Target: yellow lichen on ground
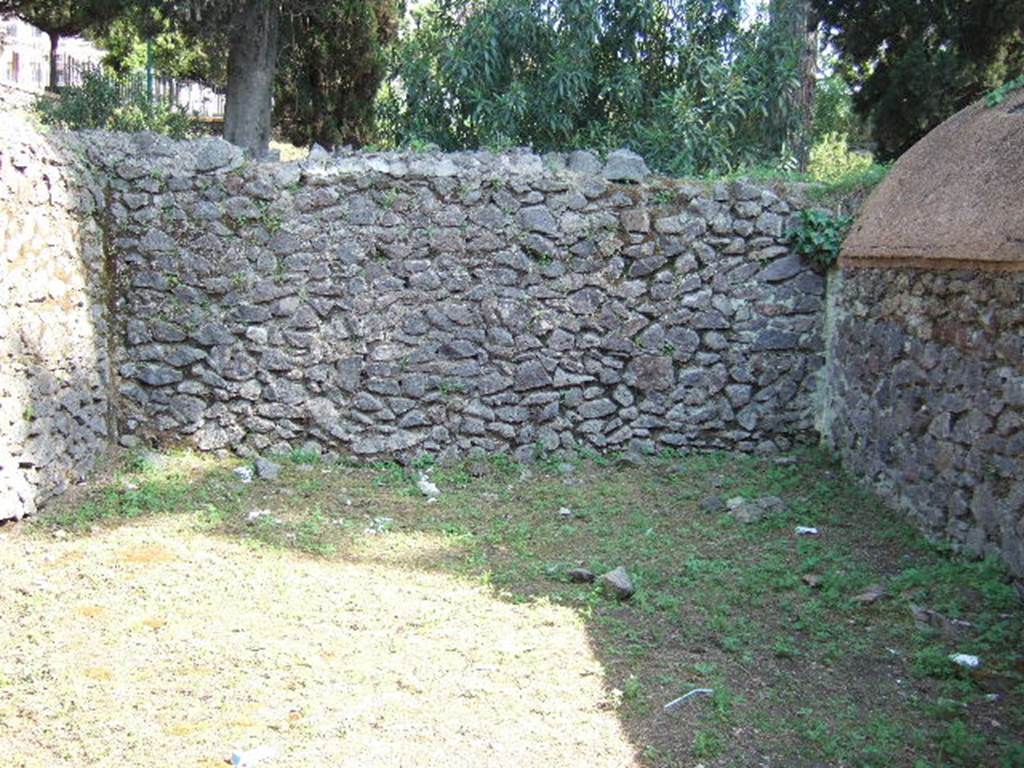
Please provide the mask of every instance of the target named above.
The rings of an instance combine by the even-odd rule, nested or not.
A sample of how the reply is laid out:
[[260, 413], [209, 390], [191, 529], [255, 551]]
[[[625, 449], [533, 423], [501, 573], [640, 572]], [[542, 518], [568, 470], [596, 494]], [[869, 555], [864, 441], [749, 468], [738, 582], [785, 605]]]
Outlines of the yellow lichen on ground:
[[634, 752], [613, 709], [601, 708], [609, 693], [580, 618], [571, 610], [544, 602], [514, 604], [488, 589], [426, 566], [445, 542], [420, 536], [381, 554], [318, 559], [202, 534], [182, 517], [155, 519], [70, 540], [49, 541], [33, 535], [4, 533], [0, 557], [8, 594], [0, 604], [0, 636], [11, 639], [0, 647], [0, 676], [4, 678], [0, 747], [4, 767], [148, 765], [172, 755], [175, 766], [218, 765], [233, 751], [267, 744], [279, 753], [267, 766], [328, 765], [347, 768], [381, 766], [634, 766]]

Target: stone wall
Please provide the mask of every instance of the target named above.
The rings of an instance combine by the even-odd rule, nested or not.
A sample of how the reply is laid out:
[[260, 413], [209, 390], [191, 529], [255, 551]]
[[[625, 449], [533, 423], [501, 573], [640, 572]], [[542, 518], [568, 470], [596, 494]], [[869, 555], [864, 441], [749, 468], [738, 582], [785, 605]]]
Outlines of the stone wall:
[[9, 110], [0, 122], [0, 520], [33, 512], [38, 503], [84, 477], [111, 440], [111, 402], [106, 307], [104, 303], [102, 234], [94, 215], [103, 198], [84, 164], [32, 128], [25, 117]]
[[919, 520], [927, 533], [975, 553], [1001, 555], [1019, 578], [1024, 574], [1024, 272], [941, 271], [914, 269], [861, 268], [841, 270], [830, 289], [830, 337], [822, 431], [842, 456], [845, 466]]
[[43, 138], [21, 119], [0, 127], [0, 301], [0, 518], [20, 515], [86, 473], [117, 434], [123, 446], [190, 443], [202, 450], [232, 450], [244, 455], [302, 449], [370, 457], [457, 456], [476, 451], [506, 451], [522, 459], [565, 449], [655, 451], [666, 448], [719, 448], [769, 452], [825, 437], [851, 471], [920, 519], [927, 532], [978, 553], [1001, 553], [1017, 575], [1024, 575], [1024, 274], [881, 268], [843, 269], [834, 275], [825, 308], [825, 279], [787, 249], [789, 218], [806, 203], [798, 186], [767, 188], [744, 183], [700, 185], [650, 177], [638, 158], [615, 154], [604, 167], [587, 153], [547, 156], [487, 153], [319, 156], [300, 163], [253, 163], [216, 138], [181, 144], [159, 136], [92, 133]]
[[95, 134], [81, 138], [83, 148], [109, 180], [108, 234], [117, 275], [122, 440], [127, 444], [189, 441], [204, 450], [231, 449], [246, 454], [306, 447], [365, 456], [466, 453], [474, 449], [511, 452], [520, 457], [567, 448], [652, 451], [668, 447], [733, 448], [770, 451], [813, 440], [815, 378], [823, 363], [824, 279], [786, 249], [787, 219], [801, 203], [792, 193], [739, 183], [699, 186], [657, 180], [636, 184], [609, 181], [644, 178], [643, 163], [622, 155], [603, 168], [587, 154], [542, 159], [532, 154], [353, 155], [286, 164], [249, 164], [230, 146], [213, 139], [183, 145], [160, 138]]

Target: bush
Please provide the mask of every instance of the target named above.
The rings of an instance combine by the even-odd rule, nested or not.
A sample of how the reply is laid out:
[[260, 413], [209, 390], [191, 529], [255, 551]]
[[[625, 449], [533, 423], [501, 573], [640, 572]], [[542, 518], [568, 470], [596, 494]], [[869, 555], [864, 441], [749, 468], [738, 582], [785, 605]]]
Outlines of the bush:
[[791, 232], [791, 240], [794, 250], [826, 269], [836, 262], [845, 236], [852, 223], [852, 218], [841, 215], [834, 215], [827, 211], [819, 209], [801, 210], [796, 217], [796, 226]]
[[150, 103], [146, 93], [128, 84], [98, 72], [90, 72], [85, 75], [81, 86], [65, 88], [57, 98], [47, 95], [37, 101], [36, 109], [43, 123], [71, 130], [96, 129], [131, 132], [152, 131], [166, 134], [174, 138], [186, 138], [194, 132], [194, 122], [185, 110], [160, 102]]
[[853, 151], [849, 147], [846, 135], [837, 133], [827, 133], [811, 149], [808, 171], [812, 180], [830, 184], [834, 184], [851, 175], [863, 173], [874, 164], [872, 156], [867, 153]]
[[654, 170], [680, 175], [726, 173], [746, 165], [769, 162], [785, 154], [784, 139], [793, 116], [785, 95], [796, 76], [791, 43], [779, 39], [766, 24], [743, 25], [735, 13], [719, 13], [717, 6], [674, 0], [636, 0], [622, 6], [600, 0], [483, 0], [469, 5], [448, 0], [430, 0], [418, 7], [396, 52], [392, 75], [380, 94], [376, 110], [382, 133], [398, 146], [427, 142], [449, 149], [527, 145], [540, 152], [586, 147], [600, 151], [626, 146], [642, 154]]

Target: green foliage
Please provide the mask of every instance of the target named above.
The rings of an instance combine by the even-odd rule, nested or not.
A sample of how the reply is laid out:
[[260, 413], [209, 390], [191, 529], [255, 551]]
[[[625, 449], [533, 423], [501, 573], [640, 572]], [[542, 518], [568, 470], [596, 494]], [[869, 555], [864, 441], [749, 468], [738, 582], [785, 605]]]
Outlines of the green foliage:
[[1024, 4], [1017, 0], [981, 0], [969, 4], [952, 0], [879, 0], [866, 9], [863, 0], [813, 0], [824, 25], [827, 43], [836, 50], [844, 79], [854, 87], [856, 112], [870, 121], [872, 135], [881, 159], [895, 158], [943, 120], [1024, 69]]
[[0, 0], [0, 16], [14, 15], [46, 32], [61, 36], [70, 36], [109, 21], [122, 11], [125, 4], [124, 0]]
[[988, 107], [994, 107], [999, 105], [1004, 102], [1010, 92], [1017, 89], [1024, 88], [1024, 74], [1004, 83], [986, 95], [985, 102]]
[[[858, 144], [864, 137], [866, 126], [854, 110], [853, 93], [849, 85], [833, 67], [828, 73], [816, 82], [813, 127], [813, 137], [815, 142], [819, 142], [829, 135], [833, 134], [856, 140]], [[826, 62], [826, 66], [835, 66], [836, 62]]]
[[808, 258], [823, 268], [827, 268], [834, 264], [838, 257], [845, 236], [852, 222], [850, 217], [831, 213], [821, 209], [806, 209], [796, 214], [797, 224], [790, 233], [792, 247], [798, 253]]
[[92, 35], [96, 42], [106, 53], [103, 63], [121, 76], [146, 69], [148, 59], [147, 40], [151, 47], [153, 68], [164, 77], [195, 80], [221, 88], [225, 80], [225, 60], [223, 49], [202, 38], [187, 35], [173, 23], [173, 19], [152, 5], [132, 5], [106, 28]]
[[177, 138], [185, 138], [193, 132], [193, 121], [185, 111], [160, 102], [149, 103], [145, 91], [98, 72], [86, 73], [82, 86], [63, 89], [59, 98], [43, 97], [37, 101], [37, 110], [41, 120], [47, 124], [73, 130], [86, 129], [103, 129], [128, 132], [155, 131]]
[[834, 184], [852, 175], [863, 173], [874, 164], [873, 159], [869, 153], [850, 151], [846, 134], [827, 133], [812, 146], [808, 173], [813, 180], [829, 184]]
[[386, 69], [386, 52], [397, 33], [400, 4], [397, 0], [376, 0], [368, 3], [355, 0], [332, 0], [322, 3], [316, 13], [292, 13], [283, 19], [281, 52], [275, 86], [275, 115], [281, 135], [293, 144], [307, 146], [315, 142], [328, 147], [344, 144], [363, 145], [374, 139], [374, 99]]
[[790, 50], [762, 23], [741, 27], [738, 2], [684, 2], [676, 0], [491, 0], [471, 5], [462, 0], [434, 0], [415, 12], [413, 21], [397, 51], [392, 78], [380, 95], [378, 115], [396, 145], [426, 140], [446, 149], [530, 145], [539, 151], [585, 146], [602, 151], [626, 145], [643, 154], [655, 169], [680, 174], [726, 172], [742, 165], [775, 159], [783, 152], [788, 118], [786, 93], [796, 77]]
[[811, 191], [811, 196], [818, 199], [829, 200], [842, 200], [855, 195], [864, 195], [881, 182], [887, 174], [890, 166], [873, 163], [859, 169], [854, 169], [834, 179], [818, 189]]

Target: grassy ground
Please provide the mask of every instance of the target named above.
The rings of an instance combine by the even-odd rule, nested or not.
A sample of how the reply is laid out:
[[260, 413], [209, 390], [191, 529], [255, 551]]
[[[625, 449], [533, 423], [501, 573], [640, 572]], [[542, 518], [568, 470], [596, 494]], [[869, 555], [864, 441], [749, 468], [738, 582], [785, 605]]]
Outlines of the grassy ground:
[[[897, 516], [857, 489], [818, 451], [790, 456], [790, 463], [724, 453], [660, 457], [641, 467], [606, 459], [521, 467], [500, 458], [431, 470], [442, 496], [429, 503], [415, 487], [415, 474], [390, 464], [361, 468], [321, 463], [311, 454], [287, 457], [280, 479], [242, 484], [230, 470], [239, 463], [181, 454], [140, 458], [31, 525], [4, 529], [0, 560], [9, 594], [0, 605], [0, 635], [18, 640], [0, 649], [0, 754], [15, 755], [14, 765], [111, 765], [173, 753], [182, 765], [213, 765], [235, 746], [272, 745], [280, 755], [267, 765], [303, 765], [329, 758], [337, 765], [680, 766], [1024, 766], [1024, 620], [1016, 593], [997, 563], [962, 560], [928, 544]], [[780, 494], [788, 509], [753, 525], [738, 524], [726, 511], [702, 511], [702, 501], [713, 493], [725, 498]], [[619, 604], [588, 584], [569, 584], [565, 572], [580, 565], [598, 572], [626, 565], [638, 588], [632, 600]], [[956, 635], [916, 624], [910, 604], [974, 623]], [[980, 655], [984, 666], [970, 673], [949, 662], [953, 651]], [[715, 690], [666, 712], [662, 705], [699, 686]], [[884, 586], [890, 597], [865, 605], [852, 599], [872, 585]], [[819, 526], [818, 537], [794, 536], [795, 525]]]

